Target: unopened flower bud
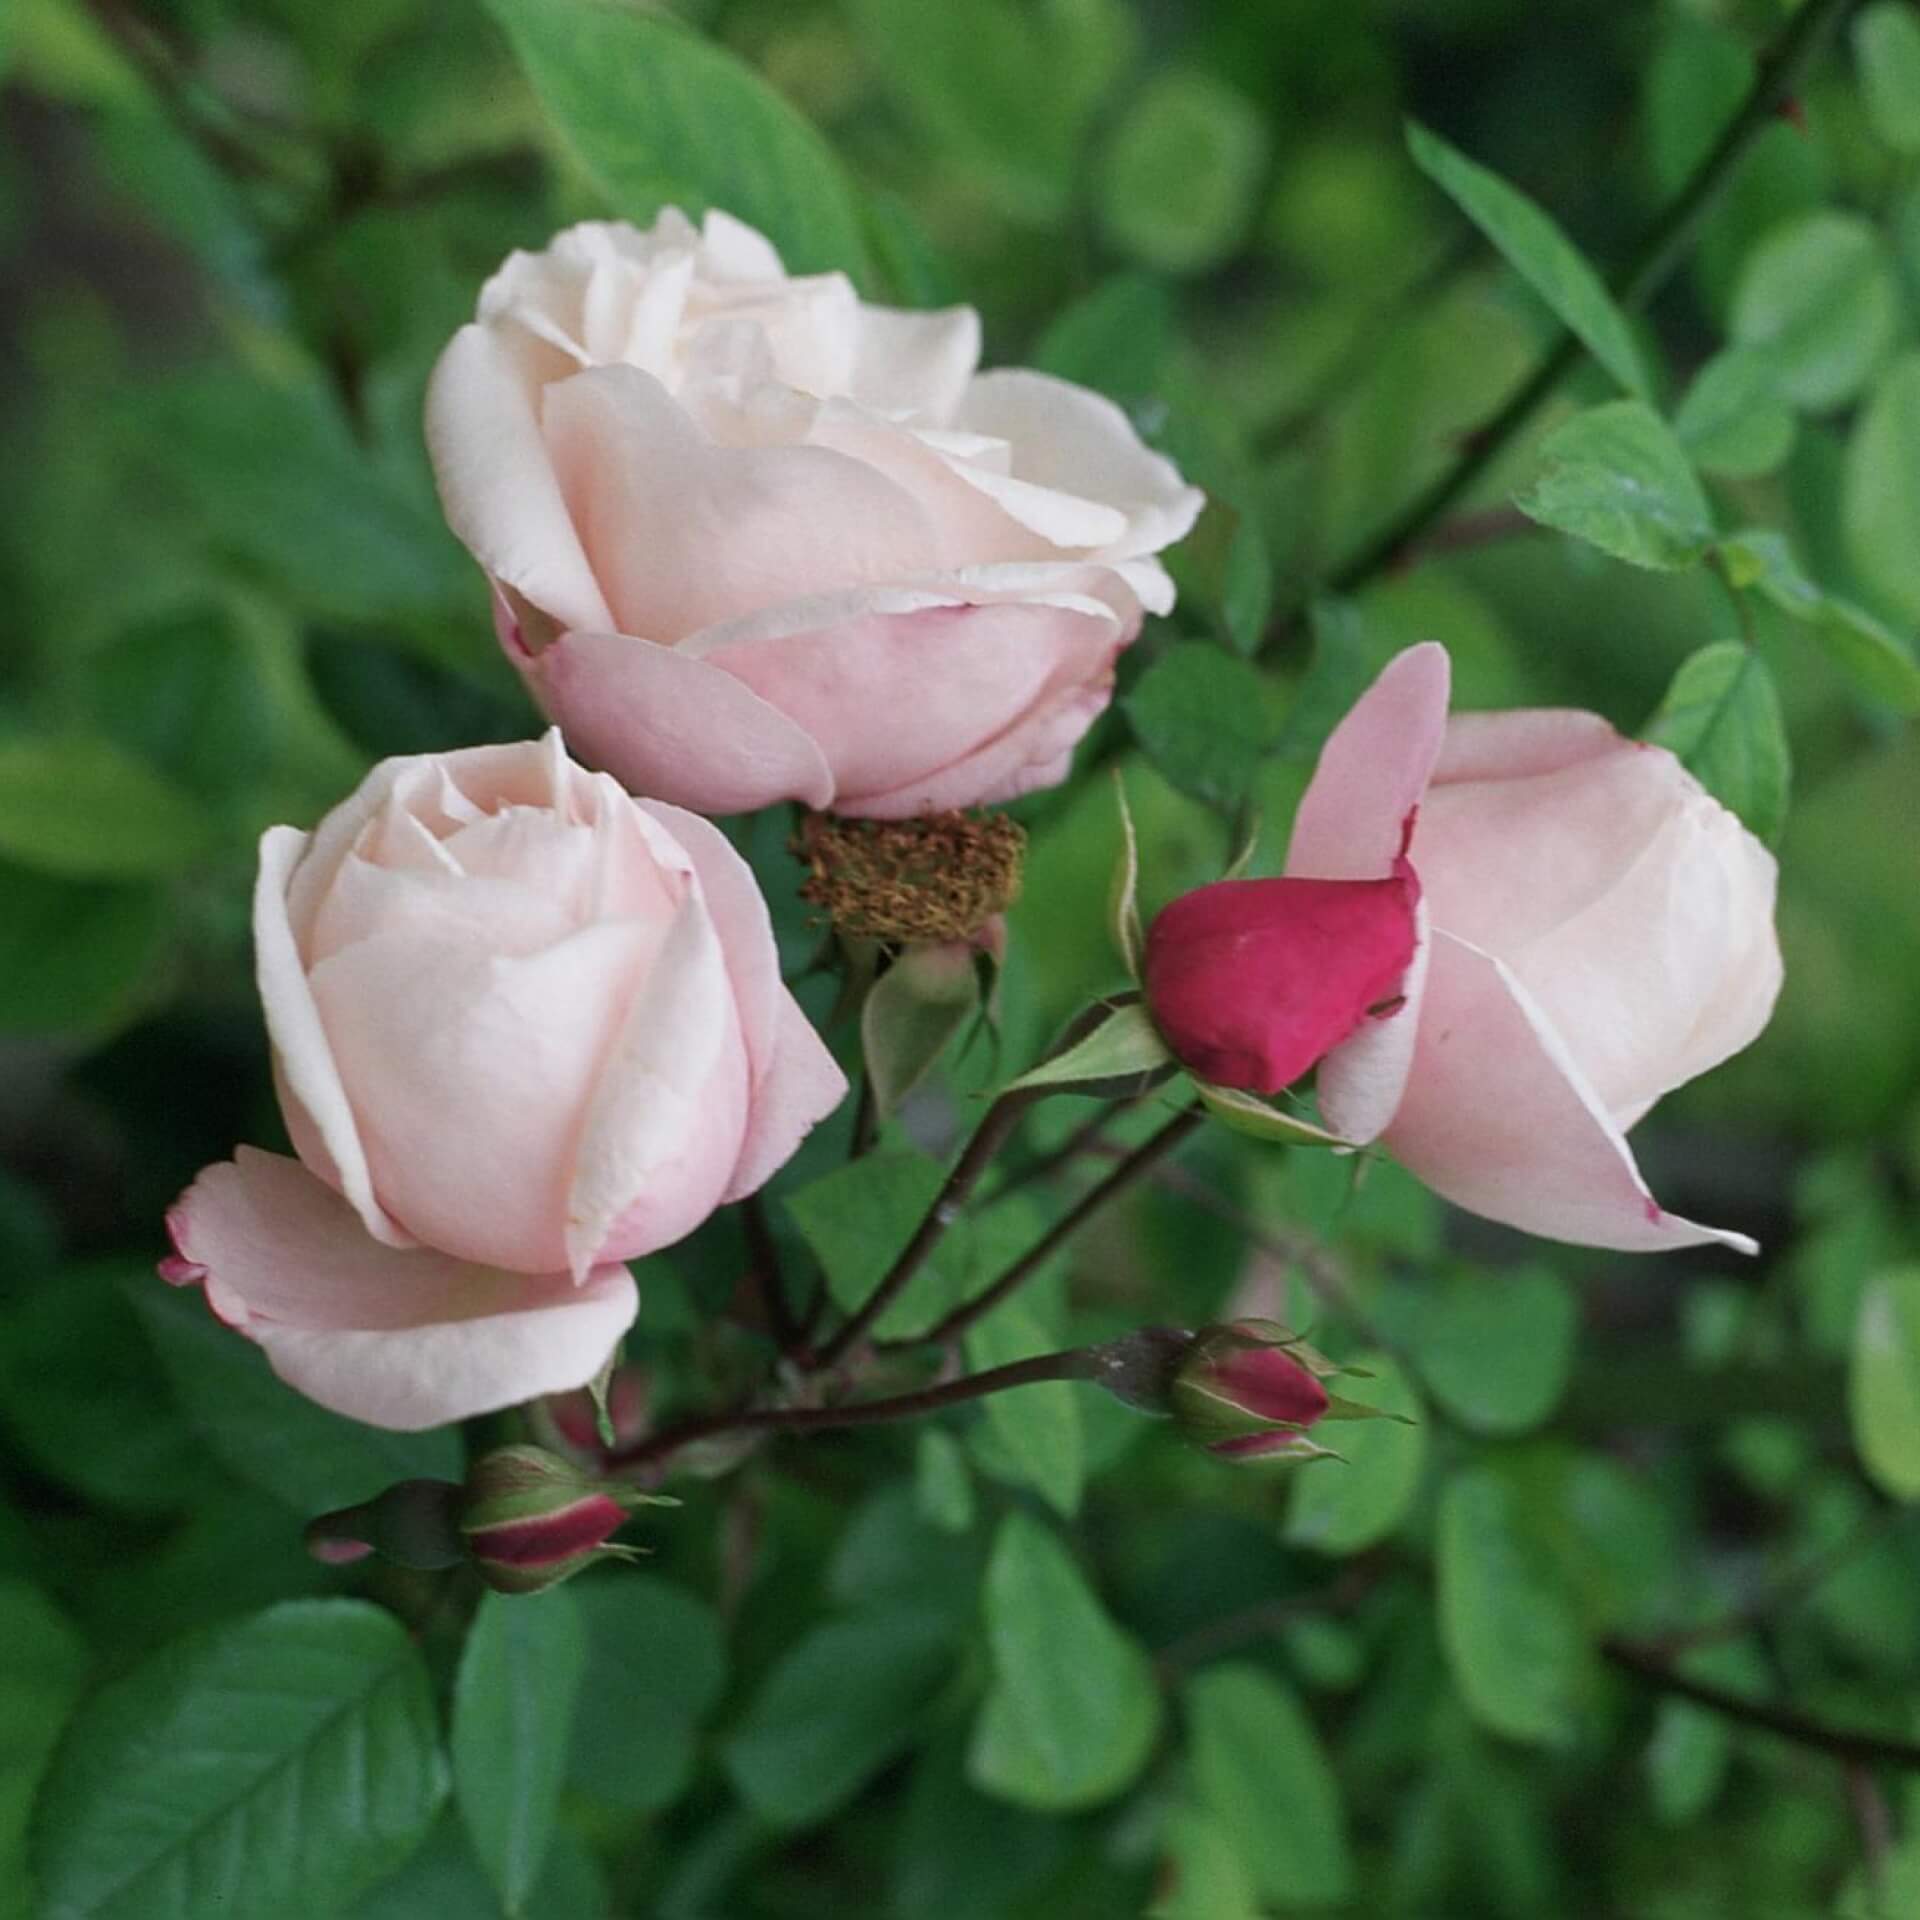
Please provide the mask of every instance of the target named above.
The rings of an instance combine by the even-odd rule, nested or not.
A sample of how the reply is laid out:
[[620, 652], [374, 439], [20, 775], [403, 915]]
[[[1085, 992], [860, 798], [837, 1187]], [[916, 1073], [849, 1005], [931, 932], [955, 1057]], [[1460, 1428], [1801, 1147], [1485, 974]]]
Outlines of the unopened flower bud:
[[[1213, 1450], [1225, 1449], [1227, 1457], [1240, 1457], [1240, 1452], [1279, 1452], [1278, 1441], [1299, 1437], [1328, 1411], [1331, 1401], [1319, 1373], [1333, 1370], [1318, 1354], [1274, 1323], [1248, 1320], [1205, 1329], [1193, 1339], [1172, 1383], [1171, 1407], [1185, 1432]], [[1270, 1447], [1242, 1449], [1237, 1443], [1250, 1440], [1277, 1443]]]
[[1286, 1464], [1321, 1458], [1341, 1458], [1331, 1450], [1312, 1441], [1302, 1433], [1285, 1429], [1273, 1429], [1264, 1432], [1247, 1434], [1216, 1440], [1207, 1444], [1206, 1451], [1215, 1458], [1232, 1464], [1247, 1465]]
[[1148, 1009], [1169, 1050], [1196, 1076], [1214, 1085], [1271, 1096], [1288, 1087], [1371, 1019], [1390, 1018], [1399, 1008], [1415, 948], [1419, 885], [1403, 859], [1392, 876], [1376, 880], [1264, 879], [1219, 881], [1176, 898], [1157, 916], [1146, 934], [1142, 982]]
[[634, 1550], [610, 1544], [610, 1538], [641, 1504], [675, 1504], [619, 1484], [602, 1481], [573, 1463], [538, 1447], [519, 1445], [498, 1449], [480, 1458], [469, 1473], [458, 1519], [468, 1555], [485, 1582], [499, 1592], [532, 1593], [560, 1583], [599, 1558], [630, 1555]]
[[397, 1564], [428, 1572], [458, 1564], [466, 1555], [456, 1516], [463, 1489], [458, 1484], [434, 1479], [413, 1479], [394, 1484], [372, 1501], [319, 1516], [305, 1528], [305, 1542], [310, 1555], [328, 1565], [350, 1565], [375, 1553]]
[[[540, 1445], [585, 1467], [605, 1467], [609, 1454], [634, 1443], [646, 1428], [649, 1414], [649, 1385], [647, 1373], [637, 1366], [624, 1365], [614, 1370], [605, 1387], [606, 1430], [601, 1427], [600, 1409], [590, 1388], [582, 1387], [545, 1396], [526, 1407], [526, 1418]], [[609, 1429], [612, 1435], [610, 1446], [604, 1435]]]

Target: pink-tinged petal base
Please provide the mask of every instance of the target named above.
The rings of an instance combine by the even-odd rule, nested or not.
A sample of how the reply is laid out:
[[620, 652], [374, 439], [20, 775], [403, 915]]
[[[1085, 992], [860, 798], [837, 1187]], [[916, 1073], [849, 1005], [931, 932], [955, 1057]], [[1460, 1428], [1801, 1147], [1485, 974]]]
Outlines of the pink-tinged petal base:
[[1373, 1141], [1387, 1128], [1402, 1099], [1411, 1071], [1424, 1001], [1432, 938], [1428, 903], [1423, 896], [1417, 904], [1414, 924], [1415, 946], [1400, 987], [1400, 1006], [1367, 1020], [1320, 1061], [1315, 1083], [1316, 1100], [1327, 1128], [1341, 1139], [1357, 1146]]
[[1393, 878], [1364, 881], [1281, 879], [1222, 881], [1181, 896], [1160, 913], [1148, 930], [1142, 975], [1148, 1006], [1168, 1046], [1195, 1074], [1218, 1085], [1266, 1094], [1278, 1093], [1370, 1021], [1395, 1018], [1414, 951], [1418, 884], [1403, 861]]
[[833, 769], [836, 811], [888, 817], [983, 803], [1017, 791], [1022, 770], [1058, 760], [1105, 702], [1117, 654], [1132, 633], [1108, 603], [1084, 595], [1056, 594], [1043, 599], [970, 603], [956, 595], [891, 589], [795, 604], [774, 616], [697, 637], [700, 658], [737, 677], [807, 732]]
[[1444, 741], [1451, 664], [1443, 647], [1427, 642], [1397, 654], [1329, 736], [1296, 816], [1285, 871], [1290, 876], [1320, 879], [1367, 880], [1384, 878], [1405, 849], [1409, 820], [1419, 806]]
[[1419, 1179], [1462, 1208], [1546, 1238], [1631, 1252], [1654, 1252], [1711, 1242], [1753, 1253], [1751, 1239], [1665, 1213], [1650, 1195], [1622, 1134], [1584, 1079], [1544, 1014], [1509, 970], [1494, 957], [1443, 932], [1436, 933], [1412, 1070], [1402, 1102], [1382, 1144]]
[[791, 994], [782, 988], [776, 1011], [774, 1048], [757, 1081], [741, 1155], [723, 1199], [731, 1203], [758, 1190], [792, 1155], [811, 1128], [837, 1108], [848, 1092], [847, 1078]]
[[1598, 714], [1576, 709], [1530, 709], [1504, 712], [1456, 714], [1449, 721], [1433, 777], [1435, 785], [1470, 780], [1505, 780], [1555, 772], [1627, 745], [1611, 724]]
[[835, 1109], [848, 1091], [847, 1078], [779, 978], [777, 951], [765, 900], [749, 867], [719, 830], [698, 816], [660, 802], [641, 801], [641, 809], [662, 822], [693, 861], [724, 952], [739, 1011], [752, 1085], [745, 1137], [723, 1200], [731, 1202], [757, 1190], [792, 1154], [811, 1127]]
[[416, 1431], [585, 1384], [595, 1376], [637, 1313], [637, 1290], [624, 1266], [597, 1267], [578, 1288], [565, 1273], [531, 1276], [475, 1265], [426, 1249], [393, 1249], [372, 1239], [346, 1202], [291, 1158], [241, 1148], [233, 1160], [206, 1168], [168, 1216], [178, 1263], [202, 1270], [208, 1304], [219, 1318], [262, 1346], [276, 1374], [319, 1404], [370, 1425]]
[[749, 811], [787, 799], [822, 809], [834, 801], [834, 777], [819, 746], [803, 729], [732, 674], [687, 653], [615, 632], [567, 632], [532, 655], [511, 653], [541, 708], [560, 726], [575, 754], [615, 775], [627, 787], [713, 816]]
[[290, 914], [289, 892], [310, 837], [288, 827], [272, 827], [262, 836], [252, 912], [256, 976], [274, 1056], [277, 1089], [295, 1148], [314, 1171], [346, 1196], [368, 1233], [396, 1249], [410, 1245], [410, 1237], [386, 1213], [375, 1194], [367, 1154], [315, 1001]]
[[739, 1154], [750, 1096], [749, 1072], [739, 1015], [715, 928], [703, 895], [691, 894], [684, 904], [605, 1056], [579, 1138], [565, 1201], [566, 1256], [577, 1279], [601, 1261], [635, 1259], [678, 1240], [698, 1226], [718, 1203]]
[[470, 324], [456, 333], [432, 373], [426, 398], [425, 433], [443, 508], [454, 533], [494, 579], [509, 584], [565, 626], [611, 625], [612, 617], [567, 508], [538, 419], [531, 387], [496, 329]]

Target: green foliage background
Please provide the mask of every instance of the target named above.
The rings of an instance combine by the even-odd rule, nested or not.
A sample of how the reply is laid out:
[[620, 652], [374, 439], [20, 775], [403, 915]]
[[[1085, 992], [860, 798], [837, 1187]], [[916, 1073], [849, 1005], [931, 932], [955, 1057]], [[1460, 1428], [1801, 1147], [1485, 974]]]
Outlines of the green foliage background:
[[[0, 177], [0, 1154], [0, 1916], [481, 1915], [1243, 1920], [1256, 1914], [1787, 1916], [1920, 1912], [1920, 1808], [1901, 1773], [1747, 1726], [1649, 1681], [1629, 1657], [1838, 1729], [1916, 1735], [1920, 1728], [1920, 668], [1920, 12], [1903, 0], [1846, 8], [1783, 116], [1761, 126], [1665, 292], [1625, 318], [1605, 295], [1735, 109], [1793, 10], [1770, 0], [703, 0], [647, 14], [588, 0], [6, 0]], [[871, 298], [980, 306], [991, 360], [1040, 364], [1112, 393], [1215, 500], [1177, 560], [1182, 607], [1138, 644], [1085, 758], [1126, 768], [1151, 904], [1218, 871], [1253, 813], [1271, 862], [1320, 738], [1375, 664], [1414, 638], [1447, 642], [1464, 705], [1579, 704], [1668, 743], [1780, 850], [1788, 988], [1766, 1037], [1635, 1135], [1662, 1199], [1765, 1240], [1758, 1263], [1702, 1252], [1638, 1261], [1523, 1241], [1452, 1214], [1398, 1173], [1204, 1135], [969, 1342], [975, 1366], [1154, 1318], [1201, 1321], [1252, 1285], [1418, 1424], [1349, 1430], [1348, 1459], [1277, 1478], [1224, 1470], [1082, 1386], [1036, 1386], [927, 1426], [774, 1445], [644, 1528], [652, 1561], [477, 1613], [425, 1577], [314, 1565], [301, 1523], [410, 1473], [454, 1473], [468, 1435], [380, 1435], [311, 1409], [151, 1270], [166, 1202], [235, 1141], [278, 1142], [245, 935], [253, 840], [268, 823], [314, 821], [380, 755], [525, 736], [537, 723], [492, 643], [480, 579], [440, 523], [418, 431], [427, 368], [507, 249], [608, 210], [643, 220], [663, 201], [722, 204], [769, 229], [795, 268], [849, 270]], [[1034, 840], [999, 1042], [953, 1049], [931, 1095], [851, 1177], [843, 1113], [772, 1190], [781, 1246], [849, 1302], [928, 1197], [934, 1149], [1116, 973], [1101, 914], [1118, 832], [1103, 779], [1022, 804]], [[731, 1216], [644, 1266], [635, 1358], [667, 1410], [758, 1379], [766, 1343], [731, 1317], [747, 1255]], [[1412, 552], [1353, 569], [1554, 345], [1563, 320], [1591, 350]], [[906, 1303], [927, 1322], [1032, 1241], [1089, 1177], [1069, 1170], [988, 1205]], [[814, 950], [780, 819], [743, 827], [796, 972]], [[1085, 1112], [1052, 1101], [1020, 1150], [1033, 1159]]]

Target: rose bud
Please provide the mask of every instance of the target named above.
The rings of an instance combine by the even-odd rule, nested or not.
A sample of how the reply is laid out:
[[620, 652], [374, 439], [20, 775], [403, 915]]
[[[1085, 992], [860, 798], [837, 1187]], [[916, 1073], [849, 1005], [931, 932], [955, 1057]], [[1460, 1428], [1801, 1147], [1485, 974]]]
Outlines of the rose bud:
[[416, 1570], [438, 1570], [461, 1563], [467, 1552], [457, 1519], [463, 1490], [459, 1484], [435, 1479], [413, 1479], [394, 1484], [370, 1502], [322, 1515], [305, 1528], [305, 1543], [311, 1556], [328, 1565], [350, 1565], [373, 1554]]
[[168, 1216], [176, 1250], [163, 1277], [202, 1285], [214, 1313], [263, 1347], [277, 1374], [324, 1406], [378, 1426], [423, 1428], [583, 1385], [598, 1375], [637, 1310], [628, 1261], [684, 1237], [720, 1205], [758, 1189], [845, 1092], [845, 1079], [781, 982], [768, 912], [750, 870], [711, 824], [575, 767], [554, 732], [541, 741], [385, 761], [311, 836], [280, 826], [263, 836], [254, 918], [257, 965], [281, 1104], [298, 1160], [246, 1149], [203, 1172]]
[[865, 304], [842, 273], [790, 278], [765, 237], [718, 211], [698, 226], [669, 208], [644, 232], [622, 223], [584, 223], [503, 264], [438, 362], [426, 397], [428, 446], [447, 520], [493, 581], [501, 642], [537, 700], [581, 753], [634, 788], [712, 814], [794, 800], [842, 814], [897, 818], [1007, 799], [1064, 778], [1074, 744], [1109, 701], [1117, 655], [1175, 595], [1157, 554], [1191, 529], [1203, 500], [1166, 459], [1144, 448], [1121, 408], [1082, 387], [1026, 369], [979, 372], [980, 322], [971, 308], [908, 312]]
[[1222, 1438], [1206, 1444], [1206, 1451], [1217, 1460], [1236, 1465], [1280, 1465], [1341, 1456], [1309, 1439], [1302, 1432], [1278, 1428]]
[[1319, 1365], [1326, 1365], [1282, 1329], [1263, 1322], [1239, 1322], [1203, 1330], [1194, 1338], [1174, 1378], [1171, 1393], [1172, 1412], [1184, 1431], [1211, 1448], [1249, 1438], [1267, 1439], [1279, 1428], [1285, 1437], [1297, 1437], [1329, 1411], [1330, 1397], [1306, 1355]]
[[1296, 816], [1285, 871], [1294, 880], [1391, 883], [1409, 867], [1419, 886], [1418, 941], [1395, 1004], [1375, 1008], [1319, 1060], [1315, 1090], [1324, 1125], [1353, 1145], [1375, 1141], [1445, 1198], [1485, 1217], [1552, 1238], [1630, 1252], [1715, 1242], [1752, 1252], [1750, 1239], [1666, 1213], [1648, 1192], [1625, 1134], [1665, 1094], [1749, 1044], [1767, 1023], [1782, 977], [1772, 914], [1777, 869], [1770, 853], [1665, 750], [1624, 739], [1597, 715], [1556, 709], [1447, 717], [1450, 666], [1444, 649], [1429, 643], [1397, 655], [1329, 737]]
[[1384, 879], [1368, 881], [1289, 879], [1224, 880], [1177, 897], [1153, 920], [1145, 941], [1142, 983], [1149, 1011], [1169, 1050], [1197, 1076], [1214, 1084], [1271, 1095], [1293, 1083], [1367, 1021], [1395, 1011], [1416, 944], [1417, 883], [1405, 870]]
[[469, 1557], [487, 1585], [503, 1593], [532, 1593], [557, 1584], [603, 1557], [630, 1557], [633, 1550], [607, 1544], [638, 1505], [678, 1503], [598, 1479], [541, 1448], [519, 1445], [496, 1449], [475, 1462], [469, 1473], [457, 1520]]
[[632, 1443], [646, 1429], [650, 1408], [647, 1373], [635, 1365], [616, 1367], [607, 1383], [604, 1397], [611, 1442], [603, 1441], [599, 1407], [590, 1388], [581, 1388], [535, 1400], [524, 1411], [540, 1445], [588, 1467], [604, 1465], [608, 1451]]

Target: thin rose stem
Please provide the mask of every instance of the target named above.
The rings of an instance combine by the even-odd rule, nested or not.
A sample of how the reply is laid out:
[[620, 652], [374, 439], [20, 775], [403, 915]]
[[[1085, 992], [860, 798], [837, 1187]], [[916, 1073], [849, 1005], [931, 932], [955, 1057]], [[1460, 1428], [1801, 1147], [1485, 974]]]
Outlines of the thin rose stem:
[[804, 1336], [787, 1296], [779, 1253], [761, 1195], [755, 1193], [742, 1203], [742, 1220], [749, 1256], [769, 1331], [782, 1355], [791, 1355], [804, 1343]]
[[1004, 1093], [990, 1106], [915, 1232], [866, 1301], [817, 1352], [816, 1371], [832, 1366], [861, 1340], [925, 1264], [956, 1219], [988, 1167], [1029, 1106], [1045, 1089], [1023, 1089]]
[[954, 1310], [927, 1333], [902, 1345], [917, 1346], [951, 1342], [997, 1307], [1031, 1277], [1071, 1237], [1114, 1198], [1147, 1174], [1190, 1135], [1203, 1119], [1206, 1110], [1197, 1102], [1183, 1109], [1115, 1165], [1112, 1171], [979, 1295]]
[[695, 1418], [663, 1430], [610, 1459], [610, 1464], [624, 1469], [655, 1462], [694, 1442], [731, 1433], [762, 1432], [815, 1432], [890, 1422], [917, 1417], [1023, 1385], [1056, 1380], [1088, 1379], [1097, 1376], [1104, 1347], [1090, 1346], [1036, 1356], [903, 1395], [824, 1408], [771, 1408], [736, 1410]]
[[1769, 1705], [1689, 1678], [1643, 1646], [1610, 1637], [1602, 1643], [1603, 1652], [1611, 1662], [1659, 1691], [1685, 1699], [1732, 1720], [1768, 1731], [1797, 1744], [1849, 1762], [1889, 1765], [1920, 1772], [1920, 1744], [1888, 1736], [1832, 1726], [1787, 1707]]

